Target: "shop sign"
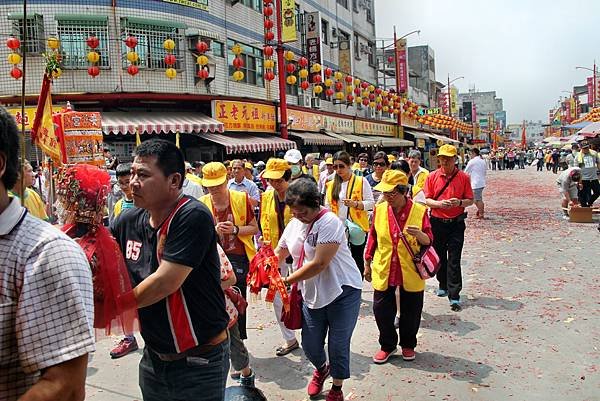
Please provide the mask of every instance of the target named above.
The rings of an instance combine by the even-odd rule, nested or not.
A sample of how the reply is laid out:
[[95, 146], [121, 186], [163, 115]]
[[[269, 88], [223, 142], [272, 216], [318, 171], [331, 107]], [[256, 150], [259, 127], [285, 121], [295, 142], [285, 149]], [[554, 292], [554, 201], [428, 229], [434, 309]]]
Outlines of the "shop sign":
[[326, 127], [324, 127], [323, 115], [319, 114], [296, 110], [292, 109], [288, 109], [288, 119], [292, 121], [288, 124], [288, 128], [295, 131], [309, 131], [318, 132]]
[[350, 119], [335, 117], [324, 115], [323, 118], [323, 128], [328, 131], [341, 134], [354, 134], [354, 120]]
[[213, 103], [213, 117], [224, 124], [225, 131], [248, 132], [261, 132], [276, 133], [275, 106], [248, 102], [214, 100]]
[[398, 88], [400, 93], [408, 93], [408, 77], [407, 54], [407, 49], [406, 45], [407, 43], [406, 39], [398, 39], [396, 42], [396, 55], [398, 68], [397, 68], [400, 78], [398, 84]]
[[282, 42], [293, 42], [297, 40], [296, 33], [296, 23], [295, 4], [295, 0], [282, 0], [281, 6], [282, 22]]
[[359, 120], [355, 120], [355, 134], [373, 135], [384, 136], [390, 136], [394, 138], [396, 129], [395, 125], [390, 124], [386, 124], [374, 122], [370, 122]]
[[437, 107], [438, 108], [429, 108], [425, 109], [421, 108], [418, 110], [418, 114], [422, 116], [425, 115], [437, 115], [442, 113], [442, 112], [441, 108]]
[[23, 120], [25, 120], [25, 129], [30, 130], [33, 124], [36, 112], [37, 106], [30, 106], [25, 108], [25, 113], [23, 116], [21, 107], [15, 108], [7, 108], [8, 113], [12, 115], [15, 119], [17, 124], [17, 129], [21, 130]]
[[[317, 64], [321, 64], [322, 60], [321, 37], [321, 19], [320, 12], [316, 11], [317, 12], [310, 12], [305, 14], [306, 26], [307, 56], [310, 66]], [[314, 84], [314, 75], [322, 75], [322, 71], [317, 73], [311, 73], [309, 81]]]
[[203, 11], [209, 11], [209, 7], [208, 0], [161, 0], [164, 2], [169, 3], [176, 4], [193, 8], [199, 9]]

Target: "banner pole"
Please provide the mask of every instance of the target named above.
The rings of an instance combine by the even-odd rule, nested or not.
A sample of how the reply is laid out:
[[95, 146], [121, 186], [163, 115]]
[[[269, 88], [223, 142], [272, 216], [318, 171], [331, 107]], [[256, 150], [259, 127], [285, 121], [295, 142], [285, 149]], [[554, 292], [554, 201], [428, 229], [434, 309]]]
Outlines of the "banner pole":
[[23, 73], [22, 77], [21, 94], [21, 151], [20, 174], [20, 185], [21, 191], [20, 195], [21, 203], [24, 207], [26, 187], [24, 189], [24, 169], [26, 156], [25, 125], [26, 121], [25, 106], [25, 98], [26, 86], [27, 68], [26, 69], [27, 54], [27, 0], [23, 0], [23, 23], [22, 50]]

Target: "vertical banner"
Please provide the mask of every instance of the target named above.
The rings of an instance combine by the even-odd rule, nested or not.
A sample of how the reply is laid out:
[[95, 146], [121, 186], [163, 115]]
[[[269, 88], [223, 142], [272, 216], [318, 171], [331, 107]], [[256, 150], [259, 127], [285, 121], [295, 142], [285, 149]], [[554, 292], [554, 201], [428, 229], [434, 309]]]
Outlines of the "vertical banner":
[[457, 103], [458, 92], [457, 88], [453, 87], [452, 86], [450, 91], [451, 95], [451, 101], [450, 99], [451, 107], [451, 114], [454, 115], [458, 113], [458, 101]]
[[572, 121], [573, 120], [577, 118], [576, 105], [575, 97], [571, 97], [569, 100], [569, 105], [571, 117]]
[[595, 98], [595, 94], [594, 87], [593, 77], [588, 77], [587, 80], [587, 87], [588, 101], [588, 105], [590, 105], [590, 107], [593, 107]]
[[400, 93], [408, 93], [408, 78], [407, 55], [407, 49], [406, 45], [407, 43], [406, 39], [398, 39], [396, 42], [397, 69], [399, 77], [398, 78], [398, 88]]
[[38, 103], [35, 116], [32, 127], [32, 142], [36, 143], [46, 155], [48, 155], [59, 167], [62, 163], [61, 150], [61, 139], [58, 132], [55, 131], [52, 109], [51, 88], [51, 80], [44, 74], [41, 91], [38, 99]]
[[340, 72], [348, 75], [352, 75], [352, 59], [350, 41], [348, 40], [343, 40], [338, 42], [338, 46], [339, 50], [338, 54], [339, 56], [338, 63]]
[[282, 26], [282, 42], [292, 42], [297, 40], [296, 31], [296, 23], [297, 25], [295, 10], [295, 0], [282, 0], [281, 6]]
[[478, 121], [477, 118], [477, 110], [475, 102], [473, 100], [472, 105], [472, 122], [474, 122]]
[[565, 112], [565, 121], [562, 122], [566, 123], [570, 123], [572, 119], [570, 104], [570, 103], [568, 100], [563, 102], [562, 107]]
[[[310, 66], [317, 64], [321, 64], [322, 59], [321, 38], [321, 21], [320, 12], [315, 12], [305, 13], [306, 25], [307, 54]], [[321, 76], [322, 72], [315, 73], [311, 72], [309, 82], [315, 83], [314, 76], [318, 75]]]

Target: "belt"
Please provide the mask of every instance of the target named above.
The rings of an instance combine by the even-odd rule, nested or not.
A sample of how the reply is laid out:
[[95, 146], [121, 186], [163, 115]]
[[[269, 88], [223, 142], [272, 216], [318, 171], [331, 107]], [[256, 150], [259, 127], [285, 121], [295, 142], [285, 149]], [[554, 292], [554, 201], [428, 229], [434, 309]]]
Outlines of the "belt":
[[165, 354], [159, 353], [153, 350], [151, 351], [158, 356], [162, 361], [169, 362], [180, 360], [192, 356], [201, 356], [214, 349], [218, 345], [222, 343], [228, 339], [228, 332], [226, 329], [221, 332], [211, 339], [205, 344], [194, 347], [180, 353], [170, 354]]
[[430, 217], [431, 220], [435, 220], [436, 221], [447, 224], [457, 222], [464, 220], [465, 217], [464, 214], [462, 214], [453, 218], [441, 218], [433, 216]]

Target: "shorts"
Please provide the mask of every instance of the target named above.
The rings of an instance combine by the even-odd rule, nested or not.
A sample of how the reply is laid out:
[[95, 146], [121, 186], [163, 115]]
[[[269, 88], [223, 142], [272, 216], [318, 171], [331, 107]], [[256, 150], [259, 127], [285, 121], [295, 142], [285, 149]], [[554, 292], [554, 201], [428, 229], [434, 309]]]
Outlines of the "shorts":
[[483, 201], [483, 192], [484, 188], [476, 188], [478, 189], [473, 189], [474, 201]]
[[[569, 192], [570, 199], [578, 199], [578, 188], [576, 187], [572, 187], [568, 189], [568, 194]], [[564, 198], [564, 194], [565, 190], [559, 184], [558, 188], [559, 192], [563, 195]]]

